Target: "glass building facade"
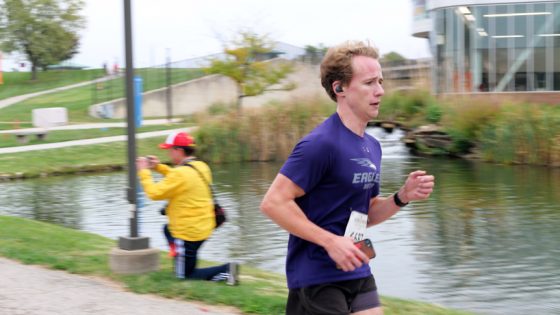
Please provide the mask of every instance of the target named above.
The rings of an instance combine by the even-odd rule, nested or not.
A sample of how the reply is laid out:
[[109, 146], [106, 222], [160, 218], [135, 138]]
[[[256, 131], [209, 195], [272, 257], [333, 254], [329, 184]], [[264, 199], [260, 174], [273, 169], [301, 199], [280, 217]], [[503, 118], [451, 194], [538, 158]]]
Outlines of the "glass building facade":
[[429, 38], [435, 64], [432, 79], [433, 88], [436, 93], [510, 92], [560, 91], [560, 1], [548, 2], [532, 2], [505, 4], [455, 6], [434, 9], [430, 11], [430, 18], [433, 25]]

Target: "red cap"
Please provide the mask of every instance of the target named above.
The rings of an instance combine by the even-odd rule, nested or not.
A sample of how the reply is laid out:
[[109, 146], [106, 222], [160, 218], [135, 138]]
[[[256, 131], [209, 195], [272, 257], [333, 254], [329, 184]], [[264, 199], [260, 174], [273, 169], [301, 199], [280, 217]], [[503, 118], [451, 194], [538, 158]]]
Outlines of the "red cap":
[[191, 146], [195, 146], [194, 138], [187, 133], [185, 132], [175, 132], [170, 134], [167, 138], [164, 143], [163, 143], [158, 146], [162, 149], [169, 149], [175, 146], [187, 147]]

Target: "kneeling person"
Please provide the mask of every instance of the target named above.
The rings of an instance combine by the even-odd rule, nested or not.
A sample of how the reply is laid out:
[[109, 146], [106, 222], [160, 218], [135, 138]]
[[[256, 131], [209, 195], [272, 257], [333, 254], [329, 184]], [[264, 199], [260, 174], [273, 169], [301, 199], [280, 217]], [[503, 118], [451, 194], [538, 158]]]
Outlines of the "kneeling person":
[[[169, 200], [165, 212], [169, 220], [170, 239], [174, 241], [176, 254], [174, 258], [176, 278], [182, 278], [218, 281], [224, 280], [228, 284], [235, 285], [238, 281], [238, 266], [235, 262], [207, 268], [196, 268], [198, 250], [211, 235], [216, 226], [213, 201], [209, 185], [212, 181], [211, 171], [208, 165], [195, 157], [195, 141], [187, 132], [177, 132], [169, 135], [164, 143], [160, 144], [160, 148], [168, 150], [169, 157], [177, 167], [173, 168], [161, 163], [154, 155], [147, 158], [141, 157], [137, 159], [138, 176], [146, 194], [152, 200]], [[162, 174], [164, 178], [156, 184], [153, 180], [150, 168]]]

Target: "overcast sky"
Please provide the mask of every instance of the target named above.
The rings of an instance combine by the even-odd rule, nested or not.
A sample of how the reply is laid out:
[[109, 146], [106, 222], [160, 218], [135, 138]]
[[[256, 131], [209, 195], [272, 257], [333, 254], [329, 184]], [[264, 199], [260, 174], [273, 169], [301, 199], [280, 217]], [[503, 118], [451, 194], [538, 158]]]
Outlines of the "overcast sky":
[[[429, 57], [427, 40], [411, 37], [412, 11], [412, 0], [404, 0], [256, 0], [132, 0], [133, 12], [133, 34], [135, 67], [141, 67], [164, 63], [167, 48], [171, 54], [172, 60], [180, 60], [219, 52], [224, 41], [231, 37], [235, 30], [246, 27], [269, 34], [272, 39], [303, 47], [308, 44], [315, 45], [322, 43], [328, 46], [349, 39], [371, 40], [383, 54], [394, 50], [409, 58]], [[86, 0], [84, 11], [87, 23], [81, 39], [80, 52], [73, 58], [72, 62], [93, 67], [101, 67], [104, 61], [112, 65], [116, 60], [121, 66], [124, 62], [124, 51], [123, 0]], [[12, 56], [10, 61], [4, 62], [4, 70], [10, 70], [16, 58]]]

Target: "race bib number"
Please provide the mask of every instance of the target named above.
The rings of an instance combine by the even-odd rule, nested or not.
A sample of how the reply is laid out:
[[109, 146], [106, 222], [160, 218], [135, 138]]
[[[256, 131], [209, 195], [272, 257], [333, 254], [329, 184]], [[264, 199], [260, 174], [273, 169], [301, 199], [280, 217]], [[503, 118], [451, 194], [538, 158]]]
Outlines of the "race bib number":
[[362, 213], [357, 211], [352, 211], [351, 215], [346, 228], [344, 236], [353, 238], [355, 242], [361, 241], [365, 238], [365, 234], [367, 226], [367, 222], [368, 218], [367, 214]]

